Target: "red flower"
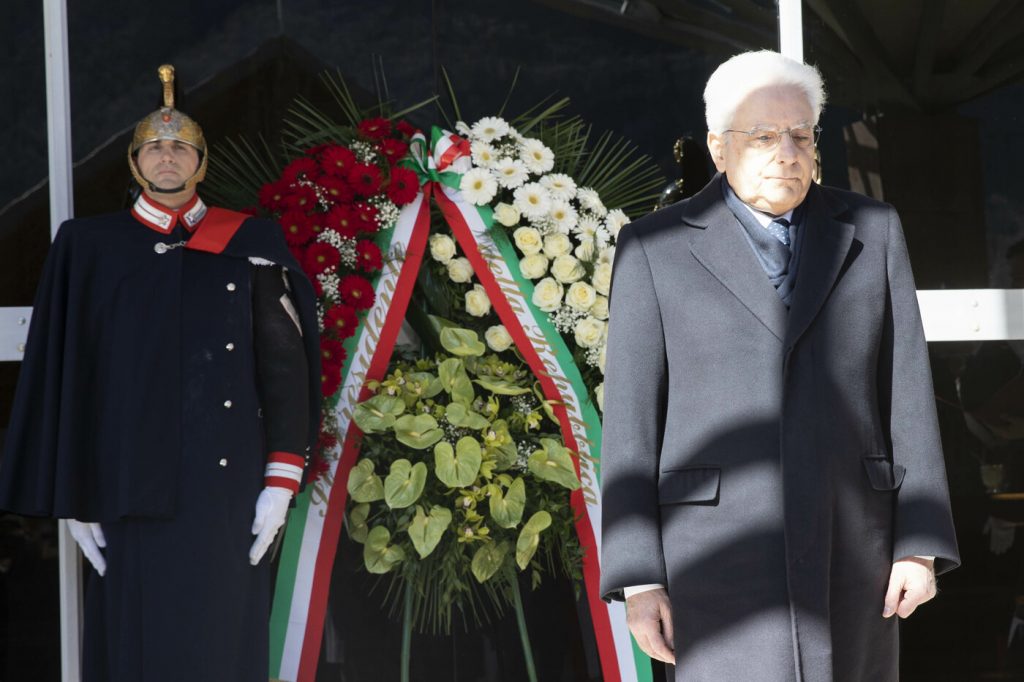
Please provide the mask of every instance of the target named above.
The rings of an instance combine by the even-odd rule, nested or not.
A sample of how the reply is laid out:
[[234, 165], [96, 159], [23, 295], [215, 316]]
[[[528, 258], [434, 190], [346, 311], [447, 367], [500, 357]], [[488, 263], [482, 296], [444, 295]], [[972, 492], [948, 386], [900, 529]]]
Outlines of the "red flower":
[[290, 184], [296, 182], [301, 179], [312, 179], [318, 170], [317, 164], [313, 159], [306, 157], [299, 157], [288, 164], [285, 168], [282, 174], [282, 178]]
[[411, 124], [404, 120], [399, 120], [395, 126], [398, 132], [405, 136], [405, 137], [410, 138], [417, 132], [416, 128]]
[[317, 205], [317, 199], [316, 192], [309, 186], [297, 185], [290, 188], [284, 195], [282, 199], [282, 206], [285, 209], [300, 210], [306, 211], [311, 210]]
[[385, 138], [391, 134], [391, 122], [385, 118], [372, 118], [361, 121], [358, 125], [358, 130], [364, 136], [372, 140], [377, 140]]
[[352, 217], [359, 231], [367, 233], [375, 233], [378, 229], [377, 218], [378, 212], [376, 208], [370, 204], [365, 202], [358, 202], [352, 205]]
[[342, 304], [336, 304], [326, 311], [324, 318], [324, 323], [325, 331], [330, 330], [337, 334], [339, 338], [343, 340], [354, 335], [357, 327], [358, 321], [355, 310], [349, 306]]
[[323, 366], [332, 365], [341, 366], [346, 358], [346, 353], [344, 348], [340, 341], [330, 338], [322, 338], [320, 342], [321, 358]]
[[349, 202], [354, 198], [355, 192], [344, 180], [330, 175], [324, 175], [317, 179], [317, 184], [322, 187], [329, 199], [334, 203], [341, 202]]
[[309, 148], [304, 152], [305, 156], [314, 157], [318, 155], [322, 152], [331, 146], [323, 142], [322, 144], [316, 145]]
[[284, 198], [289, 189], [288, 184], [282, 181], [264, 184], [259, 191], [259, 202], [261, 206], [269, 212], [274, 213], [279, 212], [283, 207]]
[[366, 197], [373, 196], [379, 190], [381, 183], [381, 174], [380, 169], [373, 165], [367, 164], [356, 164], [349, 172], [347, 179], [350, 184], [357, 194]]
[[382, 256], [380, 250], [375, 243], [367, 240], [359, 240], [356, 245], [357, 260], [361, 268], [365, 271], [370, 272], [378, 270], [382, 267]]
[[320, 274], [333, 267], [337, 266], [340, 261], [340, 254], [332, 245], [321, 242], [315, 242], [308, 248], [303, 265], [303, 269], [308, 273], [315, 275]]
[[386, 191], [388, 198], [398, 206], [402, 206], [411, 203], [415, 198], [419, 190], [419, 184], [418, 177], [415, 172], [409, 169], [400, 167], [396, 167], [391, 170], [391, 179]]
[[320, 452], [332, 450], [338, 443], [337, 437], [332, 433], [328, 431], [320, 430], [317, 446]]
[[325, 223], [328, 228], [336, 231], [342, 236], [353, 240], [358, 235], [359, 229], [359, 223], [350, 206], [342, 205], [336, 205], [326, 215]]
[[318, 455], [313, 457], [309, 466], [309, 481], [315, 481], [319, 480], [329, 472], [330, 464], [326, 459]]
[[328, 214], [316, 212], [308, 215], [308, 223], [311, 231], [314, 237], [322, 232], [327, 227], [326, 222]]
[[406, 154], [408, 150], [408, 144], [403, 141], [391, 138], [381, 140], [377, 148], [383, 156], [388, 159], [389, 163], [393, 165], [403, 158]]
[[374, 292], [372, 286], [368, 280], [358, 275], [352, 275], [343, 276], [339, 284], [339, 293], [344, 301], [346, 303], [357, 310], [364, 310], [368, 309], [373, 305], [374, 299]]
[[348, 172], [356, 164], [357, 160], [355, 154], [349, 149], [345, 147], [336, 145], [327, 147], [323, 152], [320, 159], [320, 163], [324, 172], [341, 178], [347, 177]]
[[337, 391], [340, 386], [341, 380], [341, 370], [340, 365], [336, 367], [322, 364], [321, 385], [322, 395], [326, 398], [331, 397]]
[[301, 246], [305, 244], [313, 238], [313, 232], [310, 227], [310, 219], [303, 211], [286, 211], [280, 218], [280, 223], [284, 231], [285, 238], [288, 243], [293, 246]]

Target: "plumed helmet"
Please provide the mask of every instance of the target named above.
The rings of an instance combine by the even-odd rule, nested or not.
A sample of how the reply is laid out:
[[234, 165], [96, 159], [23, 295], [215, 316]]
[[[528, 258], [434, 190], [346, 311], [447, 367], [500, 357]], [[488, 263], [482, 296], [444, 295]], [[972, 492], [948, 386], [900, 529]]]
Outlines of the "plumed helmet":
[[[192, 118], [174, 108], [174, 68], [170, 65], [161, 65], [157, 71], [163, 86], [163, 107], [142, 119], [136, 126], [128, 152], [128, 160], [131, 171], [137, 182], [143, 187], [157, 193], [175, 193], [192, 188], [204, 179], [208, 160], [207, 145], [201, 128]], [[167, 190], [157, 187], [143, 177], [138, 167], [136, 154], [144, 144], [159, 140], [170, 140], [179, 141], [190, 145], [198, 150], [200, 161], [197, 170], [182, 186]]]

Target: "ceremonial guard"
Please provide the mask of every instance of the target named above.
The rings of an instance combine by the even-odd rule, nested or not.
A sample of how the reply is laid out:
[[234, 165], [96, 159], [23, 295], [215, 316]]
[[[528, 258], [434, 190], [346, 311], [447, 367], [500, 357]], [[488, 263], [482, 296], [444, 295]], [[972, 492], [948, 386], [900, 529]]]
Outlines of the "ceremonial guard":
[[21, 514], [64, 518], [92, 566], [86, 588], [83, 678], [88, 682], [228, 681], [251, 682], [267, 680], [270, 571], [264, 554], [284, 520], [318, 430], [320, 377], [316, 314], [313, 289], [287, 248], [278, 224], [206, 205], [195, 192], [207, 169], [207, 146], [198, 123], [173, 107], [173, 68], [160, 68], [165, 106], [142, 120], [135, 129], [128, 156], [129, 167], [143, 190], [130, 211], [64, 222], [54, 240], [39, 287], [0, 468], [0, 507]]

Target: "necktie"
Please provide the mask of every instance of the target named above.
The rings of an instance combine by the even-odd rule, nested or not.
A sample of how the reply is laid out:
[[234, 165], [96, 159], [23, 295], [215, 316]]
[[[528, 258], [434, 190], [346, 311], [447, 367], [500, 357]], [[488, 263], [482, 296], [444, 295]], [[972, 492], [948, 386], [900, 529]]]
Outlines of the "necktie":
[[784, 218], [779, 218], [773, 220], [766, 228], [771, 235], [788, 248], [790, 245], [790, 237], [789, 230], [790, 222]]

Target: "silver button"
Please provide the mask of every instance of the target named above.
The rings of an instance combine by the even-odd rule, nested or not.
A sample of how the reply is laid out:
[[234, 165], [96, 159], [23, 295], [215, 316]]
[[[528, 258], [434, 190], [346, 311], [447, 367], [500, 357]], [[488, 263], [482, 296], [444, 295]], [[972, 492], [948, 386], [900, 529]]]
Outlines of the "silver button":
[[219, 460], [219, 465], [222, 467], [226, 467], [229, 461], [225, 458], [223, 458]]
[[18, 344], [17, 345], [17, 351], [21, 353], [24, 353], [25, 349], [25, 343], [20, 343]]
[[227, 351], [233, 351], [236, 345], [232, 342], [228, 342], [225, 347]]
[[232, 402], [231, 400], [225, 400], [223, 404], [225, 408], [231, 408], [233, 403]]
[[236, 290], [236, 284], [232, 282], [227, 284], [226, 289], [230, 292], [232, 292]]
[[27, 318], [23, 317], [20, 317], [18, 320], [18, 324], [21, 325], [25, 325], [27, 322]]

